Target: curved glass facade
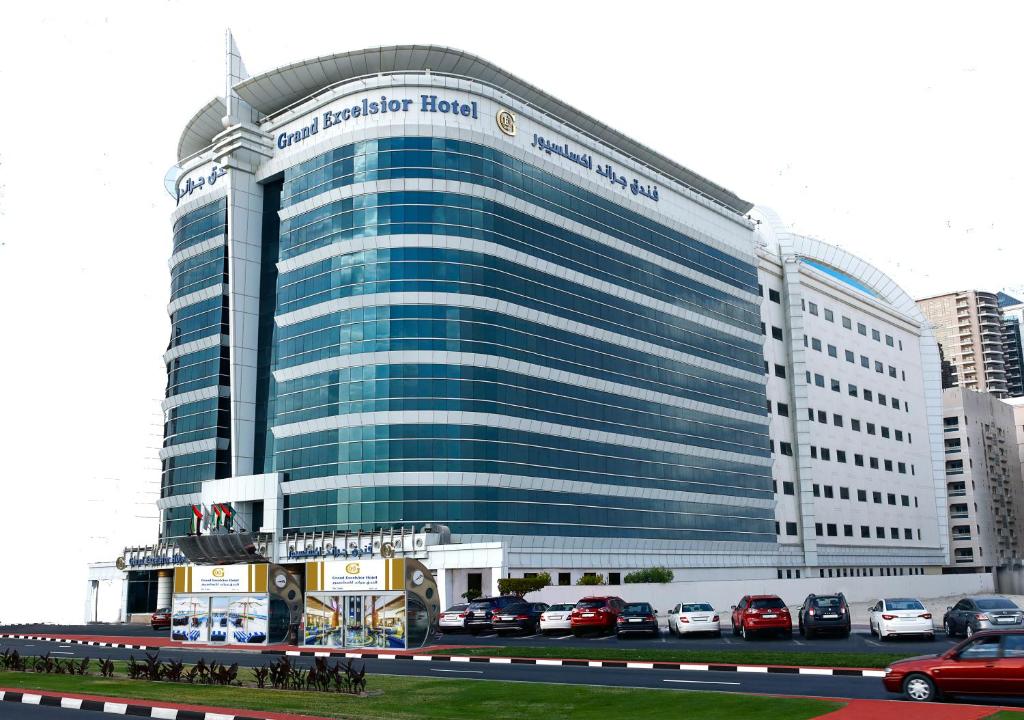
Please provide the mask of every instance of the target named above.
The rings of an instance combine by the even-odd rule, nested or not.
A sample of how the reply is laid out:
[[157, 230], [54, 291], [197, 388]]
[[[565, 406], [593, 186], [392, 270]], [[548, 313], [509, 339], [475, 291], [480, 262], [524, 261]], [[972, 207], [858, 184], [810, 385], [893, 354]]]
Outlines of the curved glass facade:
[[[276, 258], [284, 263], [276, 281], [272, 369], [277, 372], [268, 397], [267, 469], [283, 473], [286, 481], [315, 481], [329, 490], [285, 491], [285, 531], [367, 530], [401, 524], [442, 523], [462, 538], [499, 535], [775, 543], [756, 270], [751, 261], [729, 253], [488, 146], [440, 138], [398, 137], [348, 144], [285, 170], [280, 195], [282, 211]], [[328, 191], [369, 181], [416, 178], [469, 183], [480, 191], [380, 191], [372, 184], [324, 197]], [[178, 283], [182, 291], [215, 280], [198, 256]], [[196, 326], [208, 321], [212, 306], [190, 316]], [[182, 367], [175, 382], [193, 382]]]

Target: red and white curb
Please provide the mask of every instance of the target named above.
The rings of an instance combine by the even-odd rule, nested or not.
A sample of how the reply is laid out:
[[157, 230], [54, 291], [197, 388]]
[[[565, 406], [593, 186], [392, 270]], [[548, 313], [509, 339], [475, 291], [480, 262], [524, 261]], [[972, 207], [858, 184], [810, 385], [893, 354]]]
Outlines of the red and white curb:
[[[260, 654], [296, 657], [335, 657], [351, 659], [400, 660], [410, 661], [531, 665], [563, 667], [616, 668], [653, 670], [728, 672], [883, 678], [885, 674], [884, 670], [863, 668], [844, 668], [714, 663], [684, 663], [657, 661], [652, 662], [613, 660], [563, 659], [416, 654], [408, 653], [367, 653], [336, 651], [292, 650], [263, 650]], [[104, 647], [146, 650], [181, 649], [94, 641], [74, 640], [40, 636], [0, 634], [0, 638], [25, 639]]]
[[15, 703], [101, 712], [111, 714], [150, 718], [158, 718], [162, 720], [266, 720], [263, 718], [250, 716], [226, 714], [219, 712], [190, 710], [167, 707], [123, 703], [47, 694], [0, 690], [0, 703]]

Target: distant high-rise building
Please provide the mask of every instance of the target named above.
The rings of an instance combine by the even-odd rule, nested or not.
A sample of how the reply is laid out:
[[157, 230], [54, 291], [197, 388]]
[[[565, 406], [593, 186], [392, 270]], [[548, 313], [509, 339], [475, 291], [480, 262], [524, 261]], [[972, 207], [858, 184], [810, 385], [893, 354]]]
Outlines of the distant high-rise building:
[[[942, 374], [945, 387], [962, 387], [966, 389], [989, 393], [999, 398], [1010, 397], [1005, 348], [1006, 330], [996, 294], [972, 290], [945, 294], [919, 300], [918, 304], [928, 321], [932, 324], [945, 361], [950, 364]], [[1019, 358], [1016, 365], [1019, 373]]]
[[1024, 320], [1024, 303], [1013, 297], [1000, 292], [997, 297], [1004, 325], [1003, 338], [1003, 346], [1006, 368], [1008, 397], [1019, 397], [1024, 396], [1024, 349], [1022, 345], [1020, 328]]

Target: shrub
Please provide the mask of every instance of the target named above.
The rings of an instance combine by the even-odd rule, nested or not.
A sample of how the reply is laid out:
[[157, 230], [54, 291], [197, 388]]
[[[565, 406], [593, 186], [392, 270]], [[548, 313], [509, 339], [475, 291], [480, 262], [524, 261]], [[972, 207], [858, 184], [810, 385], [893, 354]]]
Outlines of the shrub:
[[640, 570], [627, 574], [624, 578], [624, 582], [629, 584], [636, 583], [669, 583], [673, 581], [674, 577], [673, 571], [667, 568], [661, 566], [657, 566], [651, 568]]
[[498, 588], [500, 593], [504, 595], [510, 594], [520, 598], [522, 598], [525, 594], [543, 589], [551, 584], [551, 577], [547, 572], [543, 572], [534, 577], [514, 578], [502, 578], [498, 580]]
[[585, 575], [578, 579], [576, 584], [582, 586], [604, 585], [605, 581], [603, 575], [599, 574], [593, 575]]
[[469, 602], [471, 602], [482, 595], [481, 591], [473, 589], [466, 591], [460, 596]]

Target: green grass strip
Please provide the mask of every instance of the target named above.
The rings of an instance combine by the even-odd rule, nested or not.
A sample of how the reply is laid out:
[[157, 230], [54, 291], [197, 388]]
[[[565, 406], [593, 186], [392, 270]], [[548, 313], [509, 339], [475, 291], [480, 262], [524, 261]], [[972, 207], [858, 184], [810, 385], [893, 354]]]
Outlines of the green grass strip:
[[[351, 720], [465, 720], [472, 717], [493, 720], [563, 719], [568, 720], [607, 720], [611, 718], [700, 718], [704, 720], [802, 720], [816, 717], [842, 707], [842, 703], [804, 698], [778, 698], [726, 693], [636, 689], [492, 681], [457, 680], [374, 675], [368, 678], [367, 691], [378, 694], [368, 697], [351, 697], [334, 693], [300, 692], [181, 684], [28, 673], [0, 672], [0, 686], [55, 692], [67, 692], [271, 712], [295, 713]], [[248, 671], [241, 671], [239, 676], [248, 681]]]
[[908, 656], [907, 654], [887, 653], [833, 653], [745, 649], [727, 650], [682, 650], [650, 648], [547, 647], [476, 646], [471, 648], [428, 650], [429, 654], [456, 656], [482, 656], [603, 660], [654, 661], [707, 664], [779, 665], [858, 668], [884, 668], [892, 662]]

